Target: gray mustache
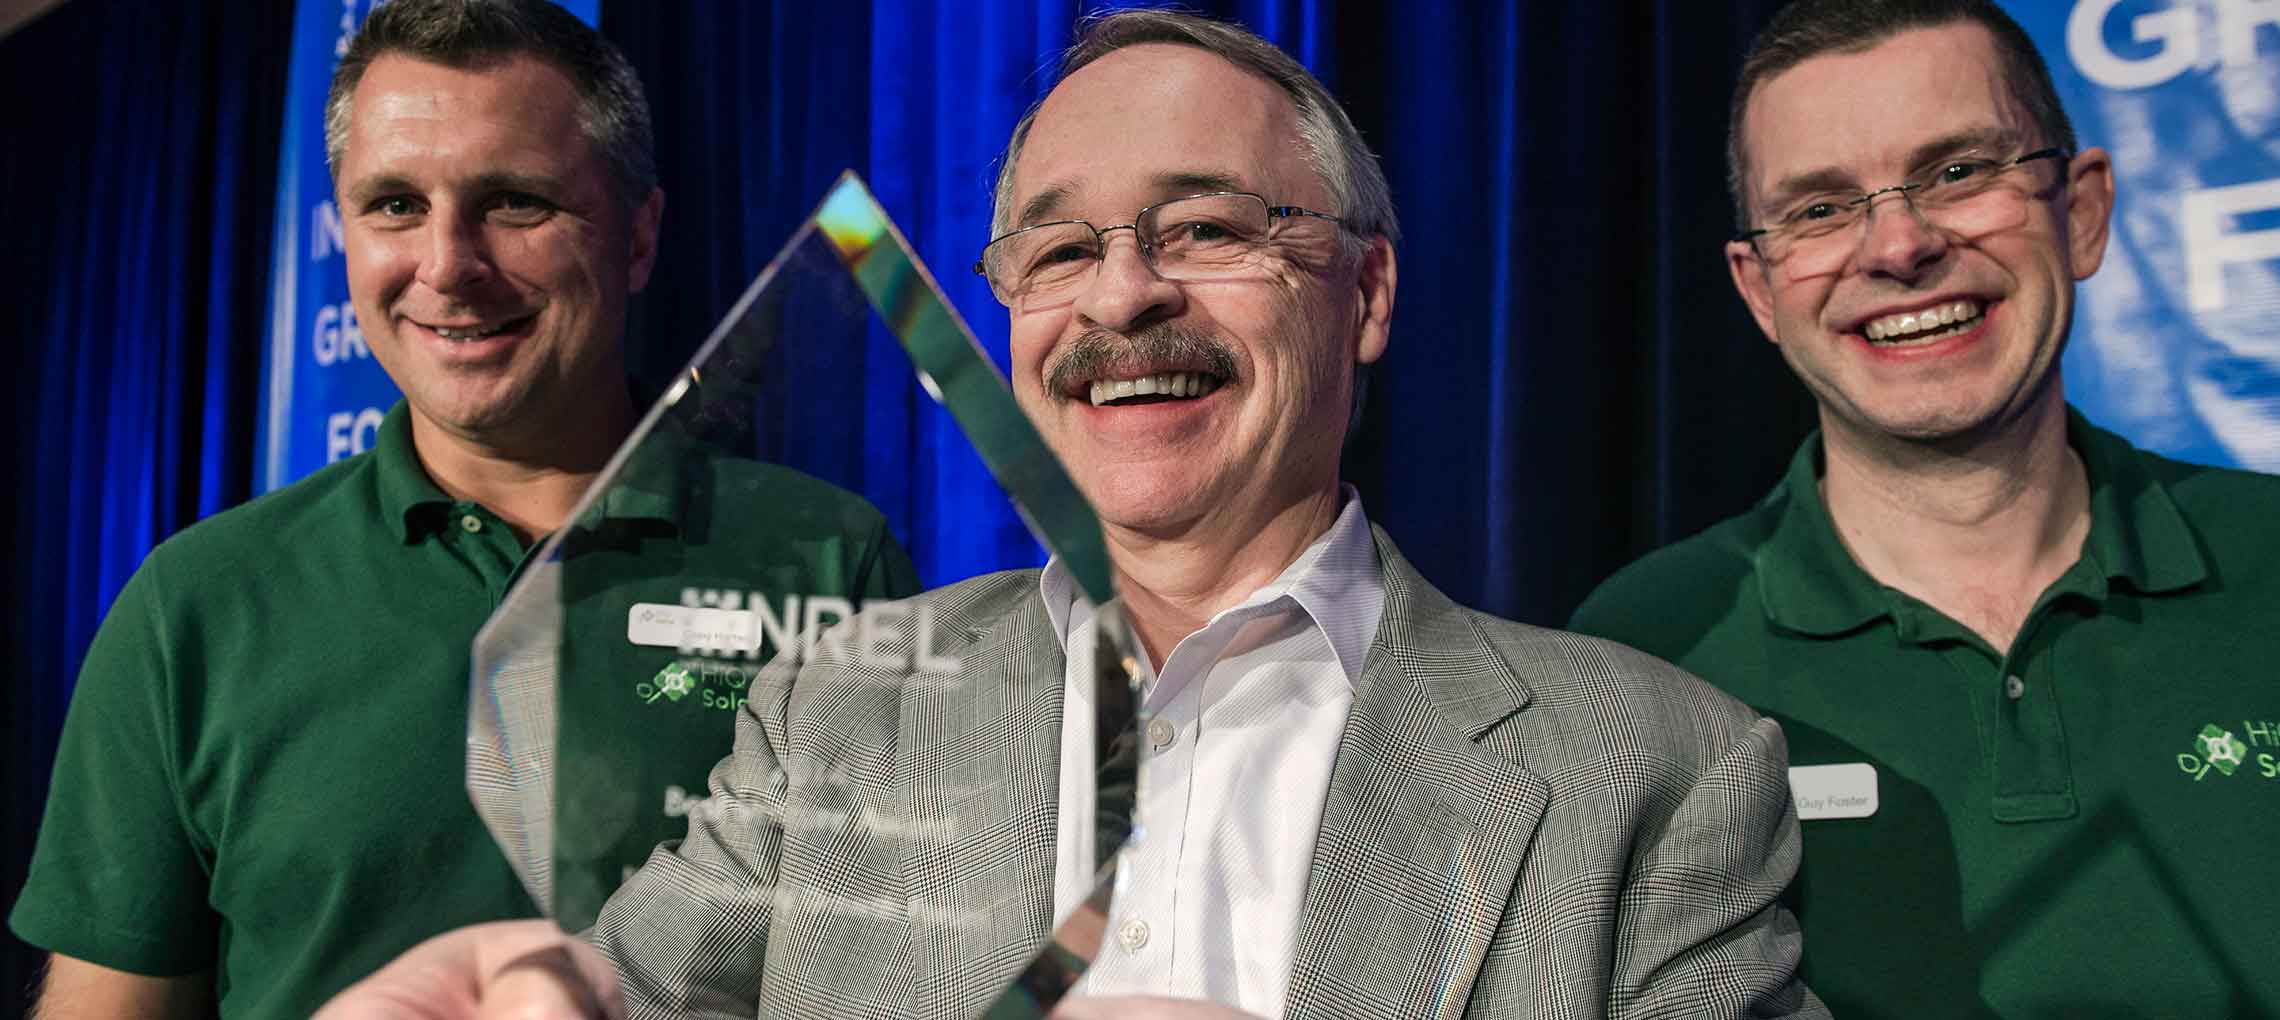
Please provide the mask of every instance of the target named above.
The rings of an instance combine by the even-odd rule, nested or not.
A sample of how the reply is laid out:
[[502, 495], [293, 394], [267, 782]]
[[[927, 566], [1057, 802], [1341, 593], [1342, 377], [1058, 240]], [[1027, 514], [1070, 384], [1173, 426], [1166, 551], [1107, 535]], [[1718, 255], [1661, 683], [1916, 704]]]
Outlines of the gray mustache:
[[1222, 340], [1208, 333], [1161, 322], [1126, 335], [1099, 328], [1088, 330], [1064, 345], [1064, 352], [1047, 374], [1046, 391], [1055, 394], [1067, 393], [1076, 383], [1108, 377], [1119, 369], [1141, 366], [1174, 366], [1182, 370], [1204, 370], [1223, 381], [1234, 380], [1236, 371], [1234, 354]]

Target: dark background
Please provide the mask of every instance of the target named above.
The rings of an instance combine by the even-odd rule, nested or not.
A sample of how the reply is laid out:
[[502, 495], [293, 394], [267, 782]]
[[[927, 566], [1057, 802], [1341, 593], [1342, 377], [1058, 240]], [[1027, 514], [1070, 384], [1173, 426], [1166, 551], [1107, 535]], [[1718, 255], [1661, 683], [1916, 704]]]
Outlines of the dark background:
[[[1557, 625], [1598, 580], [1635, 556], [1742, 509], [1769, 488], [1811, 422], [1811, 405], [1730, 292], [1719, 250], [1731, 222], [1722, 186], [1725, 104], [1743, 45], [1774, 4], [1636, 0], [1601, 3], [1312, 3], [1251, 1], [1196, 6], [1242, 20], [1302, 57], [1343, 100], [1385, 163], [1405, 229], [1392, 349], [1379, 367], [1347, 469], [1370, 510], [1427, 576], [1458, 600], [1522, 620]], [[11, 538], [6, 828], [0, 891], [19, 888], [47, 786], [47, 769], [82, 652], [119, 585], [158, 539], [251, 496], [279, 125], [292, 6], [288, 0], [71, 0], [0, 42], [0, 226], [7, 282], [0, 315], [14, 374], [7, 444], [19, 496], [4, 503]], [[630, 328], [633, 365], [654, 380], [676, 367], [844, 167], [862, 171], [988, 347], [1003, 353], [1004, 314], [963, 268], [985, 239], [991, 161], [1013, 121], [1046, 83], [1039, 62], [1065, 42], [1077, 3], [819, 4], [604, 0], [602, 30], [626, 49], [650, 90], [667, 201], [664, 256]], [[11, 939], [0, 965], [0, 1010], [14, 1009], [38, 958]]]

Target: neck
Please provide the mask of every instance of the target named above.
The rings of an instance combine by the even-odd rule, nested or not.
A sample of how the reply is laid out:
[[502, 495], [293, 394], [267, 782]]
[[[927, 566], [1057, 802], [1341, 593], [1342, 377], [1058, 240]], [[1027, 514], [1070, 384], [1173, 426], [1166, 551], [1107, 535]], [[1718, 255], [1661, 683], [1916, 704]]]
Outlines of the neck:
[[1261, 516], [1243, 521], [1201, 524], [1167, 535], [1153, 535], [1109, 525], [1104, 529], [1112, 562], [1116, 569], [1119, 594], [1138, 637], [1154, 663], [1161, 665], [1178, 642], [1203, 627], [1215, 614], [1237, 604], [1273, 580], [1334, 524], [1341, 508], [1340, 489], [1335, 485], [1282, 505]]
[[2041, 593], [2077, 560], [2090, 523], [2087, 473], [2066, 442], [2064, 402], [2055, 395], [2037, 410], [1986, 435], [1927, 443], [1862, 438], [1824, 418], [1825, 471], [1820, 490], [1837, 532], [1854, 559], [1877, 581], [1916, 597], [1974, 630], [1999, 651], [2006, 651]]
[[633, 417], [630, 396], [613, 389], [613, 398], [602, 401], [575, 427], [548, 430], [526, 437], [475, 436], [453, 432], [415, 412], [412, 417], [412, 440], [420, 462], [434, 483], [453, 499], [478, 503], [502, 519], [525, 545], [564, 526], [576, 504], [631, 429]]

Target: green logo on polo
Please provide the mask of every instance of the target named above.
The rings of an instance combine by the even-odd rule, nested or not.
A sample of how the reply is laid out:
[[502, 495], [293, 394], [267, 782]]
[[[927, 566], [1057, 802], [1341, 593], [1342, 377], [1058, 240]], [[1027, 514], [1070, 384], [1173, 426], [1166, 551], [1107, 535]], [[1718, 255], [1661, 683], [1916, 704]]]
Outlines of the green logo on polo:
[[2250, 717], [2241, 721], [2238, 734], [2216, 723], [2205, 724], [2194, 737], [2192, 751], [2177, 753], [2176, 759], [2179, 770], [2199, 783], [2213, 772], [2226, 777], [2244, 772], [2252, 778], [2280, 782], [2280, 720]]
[[647, 702], [654, 702], [659, 695], [677, 702], [695, 689], [696, 679], [686, 665], [677, 661], [668, 664], [657, 673], [650, 684], [646, 685], [651, 690], [642, 692]]
[[643, 704], [654, 705], [663, 700], [676, 703], [694, 698], [693, 704], [701, 704], [703, 708], [732, 711], [742, 706], [746, 699], [745, 693], [758, 671], [756, 667], [744, 664], [711, 662], [701, 659], [680, 659], [668, 663], [649, 678], [636, 683], [633, 689], [636, 696]]
[[2248, 747], [2229, 731], [2223, 729], [2212, 723], [2204, 726], [2196, 738], [2201, 757], [2208, 766], [2227, 776], [2233, 775], [2238, 768], [2244, 764]]

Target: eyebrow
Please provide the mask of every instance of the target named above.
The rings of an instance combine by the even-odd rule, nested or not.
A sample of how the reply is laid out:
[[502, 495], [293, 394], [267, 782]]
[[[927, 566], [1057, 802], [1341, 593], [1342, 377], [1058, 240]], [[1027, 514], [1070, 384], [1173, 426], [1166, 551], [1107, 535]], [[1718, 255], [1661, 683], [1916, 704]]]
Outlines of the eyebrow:
[[[509, 191], [526, 192], [545, 197], [560, 195], [563, 186], [561, 181], [551, 176], [496, 171], [479, 174], [455, 188], [481, 195]], [[356, 209], [381, 196], [404, 192], [419, 193], [426, 189], [405, 176], [394, 174], [381, 174], [355, 182], [345, 194], [349, 208]]]
[[1240, 182], [1233, 174], [1215, 171], [1183, 171], [1160, 174], [1153, 180], [1157, 190], [1168, 197], [1239, 190]]
[[1932, 162], [1974, 150], [1989, 152], [2003, 151], [2015, 145], [2015, 137], [2009, 132], [1993, 126], [1956, 132], [1917, 147], [1912, 153], [1908, 164], [1911, 174]]
[[[1164, 198], [1240, 190], [1241, 180], [1231, 173], [1209, 170], [1187, 170], [1159, 173], [1151, 179], [1151, 189]], [[1017, 229], [1035, 225], [1056, 214], [1078, 189], [1071, 184], [1055, 184], [1042, 189], [1021, 206], [1019, 215], [1013, 226]]]
[[345, 204], [351, 209], [359, 209], [372, 200], [380, 196], [414, 189], [409, 179], [396, 175], [377, 175], [356, 181], [344, 191]]
[[[1996, 127], [1981, 127], [1954, 132], [1918, 146], [1911, 152], [1906, 164], [1910, 176], [1931, 162], [1976, 149], [1997, 150], [2013, 143], [2012, 133]], [[1863, 190], [1856, 178], [1848, 172], [1835, 167], [1822, 167], [1785, 177], [1769, 193], [1764, 204], [1773, 207], [1794, 196], [1821, 192]]]
[[1014, 227], [1021, 228], [1034, 225], [1057, 210], [1073, 192], [1067, 185], [1054, 185], [1046, 188], [1035, 195], [1022, 206]]
[[561, 179], [546, 175], [537, 175], [500, 171], [481, 173], [467, 182], [467, 189], [475, 192], [492, 193], [507, 191], [529, 192], [541, 196], [555, 196], [564, 189]]

